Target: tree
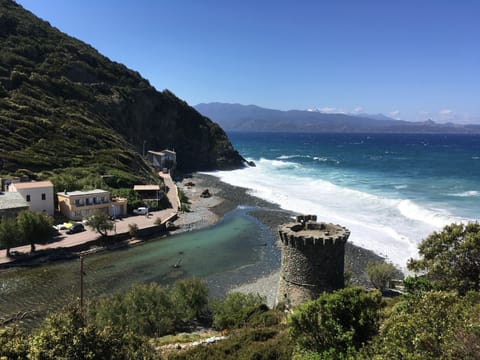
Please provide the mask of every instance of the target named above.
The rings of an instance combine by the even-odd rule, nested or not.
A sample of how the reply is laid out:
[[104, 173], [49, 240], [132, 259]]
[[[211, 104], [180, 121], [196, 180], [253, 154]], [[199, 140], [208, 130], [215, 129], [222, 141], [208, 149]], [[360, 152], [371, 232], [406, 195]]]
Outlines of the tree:
[[22, 332], [18, 327], [15, 326], [11, 327], [0, 328], [0, 359], [4, 359], [19, 360], [27, 358], [28, 350], [28, 343], [26, 338]]
[[478, 316], [480, 315], [480, 293], [471, 293], [461, 298], [456, 292], [430, 291], [414, 295], [406, 296], [403, 301], [396, 304], [391, 314], [382, 324], [379, 335], [375, 342], [374, 349], [376, 355], [374, 359], [420, 359], [424, 360], [445, 359], [478, 359], [480, 355], [480, 348], [470, 341], [480, 341], [480, 324]]
[[198, 319], [202, 310], [204, 310], [208, 302], [208, 288], [205, 281], [197, 278], [190, 279], [185, 279], [177, 281], [172, 288], [172, 296], [176, 306], [182, 308], [183, 315], [188, 322], [194, 318]]
[[302, 350], [323, 354], [321, 358], [335, 358], [335, 354], [345, 354], [357, 351], [377, 334], [380, 315], [379, 311], [384, 306], [380, 291], [367, 292], [363, 289], [358, 287], [350, 287], [330, 293], [324, 293], [315, 300], [301, 305], [294, 311], [289, 320], [291, 337]]
[[432, 286], [430, 282], [423, 276], [409, 276], [404, 279], [403, 284], [406, 292], [410, 294], [415, 294], [423, 292], [432, 290]]
[[30, 359], [138, 359], [152, 359], [152, 349], [148, 349], [148, 345], [139, 337], [127, 329], [120, 329], [110, 326], [98, 327], [93, 323], [89, 323], [82, 313], [79, 307], [73, 306], [48, 317], [30, 340]]
[[383, 290], [389, 287], [390, 282], [397, 276], [399, 276], [399, 272], [393, 264], [385, 262], [372, 262], [367, 265], [367, 274], [370, 280], [374, 287], [380, 290]]
[[124, 329], [130, 329], [136, 333], [143, 336], [163, 336], [174, 332], [178, 325], [178, 318], [176, 305], [172, 300], [167, 288], [161, 286], [156, 283], [135, 285], [125, 292], [120, 292], [108, 297], [98, 300], [92, 312], [99, 327], [112, 326]]
[[213, 310], [213, 326], [219, 330], [236, 328], [241, 327], [253, 312], [265, 303], [265, 298], [257, 294], [245, 294], [237, 292], [232, 292], [227, 295], [225, 299], [213, 302], [212, 306]]
[[89, 217], [86, 223], [90, 228], [100, 234], [101, 236], [106, 237], [108, 236], [108, 232], [114, 228], [114, 223], [109, 217], [107, 213], [99, 210], [96, 210], [93, 215]]
[[419, 272], [425, 272], [427, 277], [435, 288], [442, 290], [455, 290], [463, 294], [470, 290], [480, 291], [480, 223], [470, 223], [468, 224], [452, 224], [444, 227], [441, 232], [434, 232], [423, 241], [419, 246], [419, 253], [422, 258], [418, 260], [410, 259], [408, 263], [408, 269]]
[[133, 224], [128, 224], [128, 230], [129, 234], [133, 239], [137, 234], [139, 229], [137, 224], [135, 223], [131, 223]]
[[36, 243], [43, 243], [51, 239], [52, 235], [52, 218], [46, 214], [41, 212], [35, 212], [27, 210], [19, 213], [17, 217], [17, 224], [23, 241], [29, 243], [31, 246], [31, 251], [34, 252]]
[[6, 254], [8, 258], [10, 255], [10, 249], [16, 245], [20, 244], [21, 240], [21, 235], [17, 223], [16, 219], [11, 217], [5, 217], [0, 220], [0, 246], [6, 248]]

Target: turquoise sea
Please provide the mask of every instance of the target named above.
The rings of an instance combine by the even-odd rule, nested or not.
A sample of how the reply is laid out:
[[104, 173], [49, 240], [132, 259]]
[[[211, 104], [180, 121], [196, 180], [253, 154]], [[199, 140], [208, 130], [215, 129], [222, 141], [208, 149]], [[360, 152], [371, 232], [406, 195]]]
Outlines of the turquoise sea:
[[279, 204], [283, 208], [299, 212], [316, 214], [320, 220], [341, 224], [351, 229], [350, 241], [385, 256], [397, 265], [404, 267], [408, 258], [417, 256], [417, 244], [430, 233], [452, 222], [475, 221], [480, 218], [480, 135], [401, 134], [348, 134], [246, 133], [233, 132], [228, 134], [235, 148], [246, 158], [255, 162], [256, 167], [232, 171], [225, 171], [212, 173], [225, 182], [250, 189], [252, 194]]
[[[222, 296], [231, 287], [268, 274], [279, 265], [279, 256], [274, 237], [267, 227], [248, 215], [249, 208], [239, 208], [227, 214], [217, 225], [200, 230], [182, 233], [174, 236], [151, 240], [139, 246], [116, 251], [98, 253], [84, 258], [84, 285], [86, 301], [94, 301], [97, 297], [128, 288], [134, 284], [155, 282], [164, 285], [169, 285], [181, 278], [199, 277], [206, 280], [213, 297]], [[79, 298], [80, 292], [80, 260], [73, 260], [28, 268], [13, 268], [0, 272], [0, 319], [19, 313], [28, 312], [29, 316], [22, 323], [27, 327], [34, 327], [48, 312], [58, 309]]]

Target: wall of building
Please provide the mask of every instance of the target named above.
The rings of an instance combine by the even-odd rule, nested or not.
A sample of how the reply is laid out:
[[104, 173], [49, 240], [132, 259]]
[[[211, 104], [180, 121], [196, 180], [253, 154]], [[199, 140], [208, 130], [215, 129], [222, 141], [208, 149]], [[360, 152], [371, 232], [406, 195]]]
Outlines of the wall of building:
[[[111, 209], [110, 192], [103, 192], [105, 193], [100, 193], [80, 195], [66, 195], [62, 193], [57, 193], [59, 210], [63, 214], [69, 219], [79, 221], [91, 215], [96, 211], [103, 211], [110, 215]], [[104, 198], [104, 203], [99, 199]]]
[[[346, 228], [338, 227], [334, 235], [329, 235], [329, 231], [321, 230], [316, 233], [314, 229], [305, 234], [290, 229], [295, 226], [302, 227], [304, 225], [292, 223], [279, 228], [280, 239], [282, 244], [281, 253], [281, 269], [277, 302], [283, 302], [290, 306], [295, 306], [318, 297], [323, 292], [329, 292], [344, 287], [344, 262], [345, 244], [350, 232]], [[328, 226], [336, 227], [329, 223]], [[315, 223], [320, 227], [321, 224]]]
[[[54, 214], [54, 190], [53, 186], [32, 187], [22, 188], [24, 183], [13, 183], [9, 185], [9, 191], [15, 191], [19, 193], [26, 200], [29, 205], [29, 210], [33, 211], [44, 212], [51, 216], [55, 215]], [[28, 183], [29, 186], [33, 184]]]

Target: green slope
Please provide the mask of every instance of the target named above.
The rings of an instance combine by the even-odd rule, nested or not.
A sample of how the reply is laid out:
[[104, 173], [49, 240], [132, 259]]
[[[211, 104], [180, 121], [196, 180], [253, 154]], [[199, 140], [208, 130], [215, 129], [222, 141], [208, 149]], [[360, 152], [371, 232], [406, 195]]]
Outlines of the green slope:
[[151, 170], [141, 157], [144, 141], [147, 149], [158, 150], [173, 148], [177, 151], [179, 168], [183, 170], [203, 170], [233, 168], [242, 166], [242, 158], [233, 148], [224, 132], [219, 126], [200, 114], [167, 90], [158, 92], [136, 72], [99, 54], [94, 48], [59, 31], [10, 0], [0, 0], [0, 158], [2, 165], [1, 173], [16, 173], [19, 168], [34, 172], [57, 172], [73, 167], [80, 176], [90, 173], [108, 174], [113, 172], [129, 183], [151, 175]]

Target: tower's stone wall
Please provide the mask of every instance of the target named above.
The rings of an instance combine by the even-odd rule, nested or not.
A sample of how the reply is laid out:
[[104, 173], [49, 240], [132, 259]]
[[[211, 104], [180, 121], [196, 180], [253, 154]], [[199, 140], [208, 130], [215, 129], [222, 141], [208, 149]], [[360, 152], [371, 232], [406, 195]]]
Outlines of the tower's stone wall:
[[279, 234], [282, 245], [282, 260], [279, 288], [277, 296], [277, 302], [284, 302], [289, 306], [295, 306], [309, 300], [316, 299], [323, 291], [331, 291], [342, 288], [344, 284], [344, 260], [345, 244], [350, 234], [349, 230], [338, 225], [316, 222], [316, 216], [312, 215], [298, 216], [296, 222], [286, 224], [279, 226]]

